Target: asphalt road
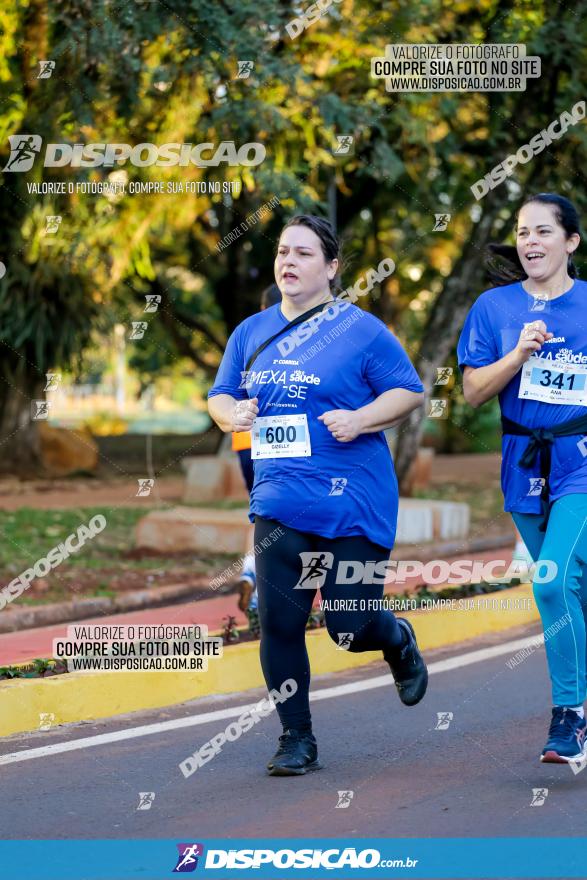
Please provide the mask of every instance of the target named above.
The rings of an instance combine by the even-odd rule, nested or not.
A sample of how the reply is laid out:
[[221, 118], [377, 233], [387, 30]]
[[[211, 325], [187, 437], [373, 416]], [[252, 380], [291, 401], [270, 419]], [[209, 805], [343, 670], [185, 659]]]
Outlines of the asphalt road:
[[[433, 672], [425, 701], [409, 709], [400, 703], [390, 676], [388, 685], [365, 690], [364, 683], [387, 672], [382, 662], [349, 674], [325, 676], [315, 682], [315, 693], [343, 684], [360, 683], [360, 690], [313, 702], [313, 718], [323, 770], [295, 778], [266, 777], [263, 765], [273, 753], [279, 731], [275, 715], [266, 718], [186, 780], [177, 765], [230, 723], [226, 719], [95, 746], [0, 765], [3, 838], [106, 838], [307, 837], [453, 837], [584, 836], [587, 772], [575, 774], [567, 765], [541, 765], [538, 759], [549, 724], [550, 700], [544, 652], [542, 647], [513, 670], [505, 666], [513, 651], [451, 670]], [[262, 695], [257, 691], [225, 698], [206, 699], [178, 707], [6, 738], [0, 742], [0, 756], [18, 752], [23, 757], [33, 748], [249, 704]], [[150, 809], [138, 811], [139, 791], [156, 793]], [[428, 663], [463, 655], [464, 651], [446, 651], [429, 654]], [[436, 729], [439, 711], [454, 713], [447, 730]], [[339, 790], [354, 792], [348, 808], [337, 807]], [[541, 805], [532, 805], [534, 789], [549, 789]], [[482, 646], [480, 642], [467, 646], [467, 652]]]

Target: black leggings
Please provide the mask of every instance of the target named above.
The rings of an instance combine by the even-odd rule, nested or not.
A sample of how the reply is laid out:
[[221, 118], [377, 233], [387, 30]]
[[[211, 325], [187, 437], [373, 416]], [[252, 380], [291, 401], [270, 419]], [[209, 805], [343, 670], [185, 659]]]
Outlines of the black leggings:
[[[333, 555], [332, 565], [327, 571], [321, 591], [322, 599], [336, 607], [336, 600], [356, 600], [356, 610], [325, 610], [325, 621], [330, 637], [339, 645], [339, 634], [353, 634], [347, 647], [352, 652], [376, 651], [392, 652], [402, 644], [402, 632], [392, 611], [370, 608], [367, 601], [364, 610], [360, 610], [361, 600], [377, 600], [383, 596], [383, 583], [371, 584], [336, 584], [337, 564], [342, 561], [354, 561], [359, 563], [387, 561], [391, 552], [362, 536], [351, 536], [331, 539], [297, 531], [275, 521], [255, 516], [255, 545], [261, 547], [256, 559], [256, 569], [261, 636], [260, 658], [267, 688], [280, 690], [283, 681], [292, 678], [297, 682], [297, 692], [276, 706], [284, 729], [310, 730], [312, 724], [309, 703], [310, 668], [304, 633], [317, 589], [293, 589], [301, 578], [303, 569], [300, 553], [308, 553], [315, 559], [324, 553]], [[275, 532], [279, 527], [285, 534]]]

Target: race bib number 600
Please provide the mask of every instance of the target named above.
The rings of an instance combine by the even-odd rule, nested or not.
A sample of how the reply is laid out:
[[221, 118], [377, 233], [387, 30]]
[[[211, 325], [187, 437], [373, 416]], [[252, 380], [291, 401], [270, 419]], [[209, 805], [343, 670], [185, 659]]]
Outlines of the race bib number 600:
[[251, 453], [252, 459], [283, 457], [299, 457], [311, 455], [311, 447], [306, 413], [256, 418], [252, 426], [251, 445]]
[[523, 365], [519, 394], [519, 398], [558, 404], [574, 405], [587, 406], [586, 386], [587, 382], [587, 364], [572, 364], [547, 361], [534, 355]]

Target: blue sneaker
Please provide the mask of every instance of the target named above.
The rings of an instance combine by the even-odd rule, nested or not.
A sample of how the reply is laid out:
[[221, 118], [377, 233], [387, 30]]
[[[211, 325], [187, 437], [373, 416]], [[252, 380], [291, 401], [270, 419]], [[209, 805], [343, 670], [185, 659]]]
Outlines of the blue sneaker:
[[575, 760], [579, 760], [584, 756], [586, 743], [585, 738], [587, 730], [587, 720], [570, 708], [555, 706], [552, 711], [552, 716], [547, 743], [542, 752], [540, 761], [550, 763], [567, 763]]

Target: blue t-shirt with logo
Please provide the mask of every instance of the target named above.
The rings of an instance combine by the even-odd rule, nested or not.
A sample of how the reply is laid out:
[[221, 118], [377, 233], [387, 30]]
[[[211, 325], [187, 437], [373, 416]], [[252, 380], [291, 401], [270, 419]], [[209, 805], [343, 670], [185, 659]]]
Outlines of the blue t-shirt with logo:
[[351, 442], [342, 443], [336, 440], [317, 416], [334, 409], [355, 410], [375, 400], [381, 393], [398, 387], [421, 393], [422, 383], [398, 340], [380, 320], [348, 302], [338, 301], [323, 312], [277, 338], [257, 358], [247, 373], [244, 366], [259, 346], [289, 323], [277, 304], [244, 320], [231, 335], [209, 397], [225, 393], [236, 399], [258, 398], [259, 417], [305, 413], [307, 417], [312, 455], [254, 460], [255, 477], [249, 514], [274, 519], [291, 528], [329, 538], [362, 535], [380, 546], [392, 548], [395, 536], [398, 505], [398, 487], [390, 451], [383, 432], [361, 434]]
[[[544, 344], [537, 354], [549, 372], [542, 381], [562, 380], [556, 366], [562, 364], [587, 364], [587, 283], [577, 279], [568, 291], [552, 300], [542, 301], [528, 294], [519, 282], [486, 290], [477, 300], [466, 318], [457, 348], [458, 362], [461, 369], [468, 365], [475, 368], [493, 364], [515, 348], [524, 324], [541, 320], [555, 336]], [[532, 469], [521, 468], [518, 463], [528, 443], [528, 436], [503, 435], [501, 476], [506, 511], [541, 513], [538, 479], [540, 475], [538, 456]], [[548, 428], [587, 414], [587, 407], [576, 404], [560, 404], [519, 398], [522, 368], [499, 393], [500, 410], [507, 417], [529, 428]], [[587, 492], [587, 449], [578, 436], [555, 437], [552, 449], [550, 484], [550, 497], [552, 501], [567, 494]]]

